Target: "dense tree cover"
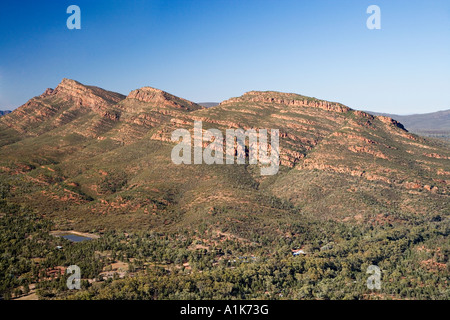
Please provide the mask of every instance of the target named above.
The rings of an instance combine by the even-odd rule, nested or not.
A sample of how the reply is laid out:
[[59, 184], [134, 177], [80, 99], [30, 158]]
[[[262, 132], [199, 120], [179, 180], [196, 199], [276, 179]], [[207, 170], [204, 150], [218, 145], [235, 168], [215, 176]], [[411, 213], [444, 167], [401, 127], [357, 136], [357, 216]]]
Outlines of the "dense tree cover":
[[[364, 227], [333, 222], [309, 223], [302, 237], [284, 237], [267, 244], [265, 238], [260, 242], [247, 243], [230, 239], [211, 244], [208, 239], [214, 239], [206, 229], [203, 234], [175, 233], [170, 235], [145, 232], [129, 234], [108, 231], [99, 239], [77, 243], [49, 235], [51, 223], [30, 213], [21, 212], [20, 208], [7, 208], [12, 212], [1, 217], [1, 258], [0, 271], [2, 296], [6, 299], [26, 293], [29, 284], [36, 283], [37, 293], [43, 298], [100, 299], [249, 299], [253, 298], [286, 299], [353, 299], [376, 298], [449, 299], [450, 295], [448, 285], [450, 266], [448, 255], [450, 248], [448, 241], [450, 226], [447, 219], [417, 220], [408, 224], [384, 225]], [[67, 266], [73, 264], [80, 266], [82, 273], [82, 291], [69, 291], [66, 286], [67, 275], [55, 274], [51, 277], [45, 272], [57, 266]], [[102, 280], [99, 274], [104, 267], [115, 261], [129, 262], [128, 277]], [[366, 285], [368, 265], [378, 265], [382, 271], [382, 289], [378, 291], [369, 290]], [[291, 256], [291, 248], [299, 247], [300, 241], [307, 252], [304, 256]], [[323, 246], [332, 240], [333, 246]], [[62, 250], [55, 249], [57, 245], [63, 246]], [[86, 279], [97, 279], [92, 284]], [[33, 262], [40, 257], [39, 263]]]
[[[40, 298], [51, 299], [264, 299], [449, 299], [450, 251], [450, 220], [448, 216], [406, 216], [396, 213], [390, 222], [377, 221], [367, 224], [360, 224], [319, 220], [305, 214], [288, 225], [282, 222], [277, 226], [280, 236], [274, 237], [273, 233], [255, 232], [227, 227], [217, 234], [217, 229], [205, 223], [194, 231], [182, 229], [167, 233], [144, 231], [126, 233], [112, 230], [103, 232], [100, 238], [76, 243], [49, 234], [55, 224], [25, 207], [12, 204], [4, 200], [9, 189], [2, 187], [0, 193], [0, 294], [4, 300], [27, 294], [33, 283]], [[82, 290], [68, 290], [66, 285], [67, 275], [60, 271], [70, 265], [79, 265], [82, 275]], [[369, 265], [377, 265], [382, 271], [382, 290], [369, 290], [365, 282], [369, 276], [366, 272]], [[128, 264], [128, 270], [121, 280], [117, 274], [106, 279], [101, 272], [111, 270], [111, 264], [118, 261]], [[291, 249], [303, 248], [307, 255], [292, 256]]]
[[[135, 276], [110, 282], [102, 282], [68, 296], [68, 298], [85, 299], [249, 299], [253, 298], [288, 299], [354, 299], [375, 298], [450, 299], [450, 292], [448, 287], [449, 265], [448, 257], [449, 247], [447, 239], [449, 231], [449, 224], [433, 223], [426, 226], [418, 226], [410, 228], [404, 226], [375, 228], [336, 245], [333, 249], [322, 251], [311, 245], [311, 254], [295, 257], [289, 254], [289, 245], [281, 241], [273, 244], [273, 251], [262, 248], [256, 249], [259, 255], [257, 260], [236, 258], [231, 250], [229, 259], [222, 258], [218, 264], [208, 263], [211, 259], [216, 260], [209, 252], [198, 251], [198, 256], [179, 257], [195, 262], [193, 270], [171, 267], [149, 267]], [[378, 265], [382, 271], [382, 289], [378, 291], [369, 290], [366, 285], [367, 276], [366, 271], [370, 264]], [[433, 259], [444, 265], [443, 269], [429, 270], [420, 262]], [[422, 245], [426, 248], [441, 248], [437, 251], [431, 252], [418, 250]], [[178, 251], [174, 247], [171, 253]], [[169, 252], [164, 253], [171, 256]]]

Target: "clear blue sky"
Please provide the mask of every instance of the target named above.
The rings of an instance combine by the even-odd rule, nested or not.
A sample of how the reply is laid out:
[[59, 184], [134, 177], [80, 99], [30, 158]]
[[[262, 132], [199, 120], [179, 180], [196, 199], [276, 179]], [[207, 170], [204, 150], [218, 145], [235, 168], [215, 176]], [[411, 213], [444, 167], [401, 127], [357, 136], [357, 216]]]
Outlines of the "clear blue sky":
[[[40, 94], [48, 87], [54, 87], [65, 77], [125, 94], [134, 89], [144, 86], [152, 86], [194, 101], [220, 101], [253, 90], [273, 90], [297, 93], [343, 103], [357, 109], [404, 114], [430, 112], [450, 108], [450, 1], [354, 0], [282, 1], [251, 0], [133, 1], [62, 1], [17, 1], [1, 0], [0, 8], [0, 109], [16, 108], [32, 97]], [[381, 30], [366, 29], [367, 7], [376, 3], [381, 9]], [[67, 6], [75, 4], [81, 8], [81, 30], [67, 30]]]

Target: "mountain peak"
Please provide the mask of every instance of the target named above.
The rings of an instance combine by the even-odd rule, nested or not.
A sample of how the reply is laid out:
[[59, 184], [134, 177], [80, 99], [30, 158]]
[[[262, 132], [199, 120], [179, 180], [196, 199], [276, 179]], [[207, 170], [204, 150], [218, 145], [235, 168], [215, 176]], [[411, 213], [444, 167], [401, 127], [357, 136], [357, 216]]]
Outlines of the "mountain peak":
[[56, 92], [61, 91], [69, 91], [80, 90], [84, 91], [89, 87], [87, 86], [86, 86], [77, 81], [71, 79], [65, 78], [62, 79], [62, 80], [55, 89]]
[[192, 110], [202, 109], [203, 107], [195, 103], [190, 101], [173, 95], [162, 90], [147, 86], [131, 91], [127, 97], [127, 99], [134, 99], [143, 102], [157, 104], [171, 105], [172, 107], [181, 108]]
[[79, 104], [92, 105], [101, 105], [114, 104], [124, 99], [126, 97], [116, 92], [108, 91], [98, 87], [85, 85], [77, 81], [68, 78], [64, 78], [53, 91], [50, 87], [44, 92], [43, 96], [49, 95], [62, 94], [69, 97], [73, 100], [76, 100]]
[[243, 94], [242, 96], [226, 100], [220, 103], [220, 105], [243, 102], [273, 103], [290, 106], [311, 107], [320, 108], [329, 111], [333, 111], [343, 113], [353, 110], [345, 105], [339, 103], [322, 100], [293, 93], [288, 93], [273, 91], [250, 91]]
[[138, 89], [136, 89], [132, 91], [128, 94], [127, 98], [139, 100], [145, 102], [150, 102], [156, 99], [159, 99], [164, 97], [168, 97], [169, 95], [168, 93], [158, 89], [149, 86], [145, 86]]
[[79, 90], [85, 90], [87, 87], [76, 81], [71, 79], [65, 78], [62, 79], [62, 80], [55, 89], [51, 88], [47, 88], [40, 96], [42, 98], [57, 94], [59, 92], [72, 93], [76, 87]]
[[75, 84], [82, 85], [81, 83], [75, 80], [67, 78], [63, 78], [61, 82], [59, 83], [62, 84]]

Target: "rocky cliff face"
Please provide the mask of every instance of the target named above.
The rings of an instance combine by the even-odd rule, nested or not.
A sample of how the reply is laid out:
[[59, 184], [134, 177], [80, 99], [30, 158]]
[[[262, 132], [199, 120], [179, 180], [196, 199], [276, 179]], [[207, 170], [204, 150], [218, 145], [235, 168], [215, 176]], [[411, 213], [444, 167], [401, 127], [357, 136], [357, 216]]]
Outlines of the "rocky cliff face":
[[57, 94], [59, 93], [67, 95], [78, 101], [82, 104], [88, 106], [90, 105], [94, 107], [96, 106], [105, 105], [108, 103], [116, 103], [124, 99], [126, 97], [121, 94], [109, 91], [93, 86], [87, 86], [80, 83], [74, 80], [64, 78], [58, 86], [54, 90], [50, 90], [49, 94]]
[[385, 116], [377, 116], [378, 119], [383, 122], [388, 124], [393, 125], [404, 130], [406, 130], [404, 126], [399, 122], [389, 117]]
[[73, 101], [76, 105], [90, 108], [95, 112], [103, 116], [116, 121], [120, 117], [120, 113], [109, 111], [110, 106], [115, 104], [124, 99], [126, 97], [120, 94], [104, 90], [100, 88], [91, 86], [86, 86], [76, 81], [68, 79], [63, 79], [61, 83], [53, 90], [48, 88], [43, 97], [55, 95], [65, 101]]
[[350, 108], [341, 104], [316, 99], [302, 96], [295, 94], [272, 92], [251, 91], [246, 93], [242, 96], [237, 98], [232, 98], [219, 104], [222, 105], [243, 102], [253, 102], [274, 103], [289, 106], [305, 107], [318, 108], [329, 111], [340, 112], [340, 113], [347, 112], [351, 110]]
[[144, 87], [139, 89], [133, 90], [127, 97], [127, 99], [134, 99], [143, 102], [154, 104], [167, 105], [171, 106], [175, 108], [179, 108], [188, 110], [192, 111], [193, 110], [202, 109], [203, 107], [197, 104], [192, 102], [172, 95], [168, 93], [161, 90], [150, 87]]

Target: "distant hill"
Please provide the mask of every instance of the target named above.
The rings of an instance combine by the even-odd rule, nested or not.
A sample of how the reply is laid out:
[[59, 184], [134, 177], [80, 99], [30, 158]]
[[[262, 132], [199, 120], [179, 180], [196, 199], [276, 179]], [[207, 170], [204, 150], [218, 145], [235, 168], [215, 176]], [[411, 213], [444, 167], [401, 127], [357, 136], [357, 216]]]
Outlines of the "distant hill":
[[405, 126], [408, 131], [422, 135], [432, 137], [440, 138], [444, 138], [450, 140], [450, 109], [447, 110], [430, 113], [421, 114], [405, 115], [388, 114], [384, 113], [379, 113], [368, 111], [370, 113], [374, 115], [378, 115], [387, 116], [392, 118], [400, 122]]
[[217, 102], [199, 102], [198, 104], [202, 106], [207, 108], [214, 107], [220, 104]]
[[11, 113], [11, 111], [9, 110], [0, 110], [0, 116], [1, 116]]

